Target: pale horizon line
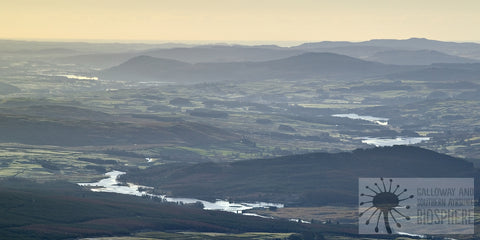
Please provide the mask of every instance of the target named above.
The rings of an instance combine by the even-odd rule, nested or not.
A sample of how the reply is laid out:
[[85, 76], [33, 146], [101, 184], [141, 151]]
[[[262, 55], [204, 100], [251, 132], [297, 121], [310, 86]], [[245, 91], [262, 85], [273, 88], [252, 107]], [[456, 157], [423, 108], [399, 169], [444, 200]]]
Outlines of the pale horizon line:
[[57, 42], [62, 43], [86, 43], [127, 44], [170, 44], [202, 45], [237, 45], [249, 45], [253, 46], [260, 45], [275, 45], [285, 47], [296, 46], [305, 43], [328, 42], [345, 42], [358, 43], [376, 40], [397, 40], [420, 39], [425, 39], [435, 41], [462, 43], [476, 43], [480, 44], [480, 40], [448, 40], [432, 39], [424, 37], [391, 38], [375, 38], [364, 40], [153, 40], [131, 39], [85, 39], [63, 38], [59, 39], [53, 38], [6, 38], [0, 37], [0, 40], [13, 41], [38, 42], [48, 42], [53, 43]]

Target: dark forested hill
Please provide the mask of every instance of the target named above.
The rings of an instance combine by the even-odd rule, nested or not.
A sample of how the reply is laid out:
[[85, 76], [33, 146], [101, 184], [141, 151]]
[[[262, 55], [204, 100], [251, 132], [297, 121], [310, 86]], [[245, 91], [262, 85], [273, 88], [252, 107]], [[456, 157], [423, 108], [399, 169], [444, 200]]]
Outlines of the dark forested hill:
[[361, 149], [349, 152], [331, 154], [327, 153], [315, 153], [282, 157], [278, 158], [242, 161], [231, 163], [203, 163], [194, 165], [176, 164], [171, 164], [156, 166], [135, 172], [130, 172], [125, 176], [125, 180], [153, 186], [160, 190], [166, 191], [177, 196], [188, 196], [200, 198], [226, 198], [245, 201], [260, 200], [305, 205], [352, 204], [357, 202], [358, 182], [358, 177], [473, 177], [478, 175], [477, 171], [470, 162], [417, 147], [400, 146], [369, 149]]

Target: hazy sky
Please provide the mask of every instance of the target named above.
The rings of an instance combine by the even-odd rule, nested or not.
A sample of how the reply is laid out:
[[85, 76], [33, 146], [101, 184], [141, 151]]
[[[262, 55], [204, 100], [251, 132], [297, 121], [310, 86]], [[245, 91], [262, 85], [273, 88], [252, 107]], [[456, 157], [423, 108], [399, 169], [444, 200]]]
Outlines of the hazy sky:
[[358, 41], [382, 38], [390, 38], [403, 39], [413, 37], [423, 37], [431, 39], [454, 41], [480, 41], [480, 0], [288, 0], [0, 0], [0, 38], [17, 39], [83, 39], [111, 40], [190, 41], [198, 40], [205, 41], [310, 41], [337, 40]]

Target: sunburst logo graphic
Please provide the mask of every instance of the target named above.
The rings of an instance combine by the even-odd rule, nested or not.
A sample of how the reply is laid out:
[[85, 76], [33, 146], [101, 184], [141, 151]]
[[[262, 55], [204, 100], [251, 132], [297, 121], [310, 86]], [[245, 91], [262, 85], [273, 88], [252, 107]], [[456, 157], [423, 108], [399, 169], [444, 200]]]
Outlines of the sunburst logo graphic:
[[380, 178], [383, 188], [375, 182], [373, 187], [368, 186], [364, 187], [371, 192], [367, 194], [361, 192], [360, 197], [370, 197], [371, 201], [360, 202], [360, 206], [371, 204], [367, 209], [358, 214], [360, 218], [366, 214], [370, 214], [368, 218], [365, 222], [365, 225], [369, 225], [372, 219], [376, 221], [375, 232], [378, 233], [380, 220], [383, 216], [384, 227], [388, 234], [392, 234], [392, 229], [390, 225], [390, 216], [398, 228], [402, 227], [395, 216], [394, 212], [398, 217], [402, 217], [410, 221], [410, 217], [400, 212], [398, 209], [405, 208], [409, 210], [410, 206], [400, 206], [401, 202], [410, 199], [414, 198], [414, 195], [406, 196], [407, 189], [400, 190], [400, 185], [396, 185], [396, 187], [392, 190], [393, 180], [389, 178], [389, 183], [388, 190], [383, 178]]

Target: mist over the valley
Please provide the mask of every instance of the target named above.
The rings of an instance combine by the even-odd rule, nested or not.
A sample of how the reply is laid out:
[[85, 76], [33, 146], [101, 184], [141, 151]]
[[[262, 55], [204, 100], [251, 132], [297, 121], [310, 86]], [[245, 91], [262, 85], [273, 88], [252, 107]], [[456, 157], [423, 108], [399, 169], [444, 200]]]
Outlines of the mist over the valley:
[[[10, 239], [76, 239], [113, 236], [150, 239], [283, 239], [358, 239], [358, 178], [473, 178], [476, 184], [479, 180], [480, 143], [480, 44], [437, 41], [423, 38], [412, 38], [403, 40], [379, 39], [361, 42], [332, 41], [326, 42], [308, 42], [295, 46], [220, 44], [201, 45], [173, 43], [169, 44], [54, 42], [0, 40], [0, 208], [4, 213], [0, 225], [0, 235]], [[476, 239], [477, 235], [464, 235], [457, 239]], [[480, 193], [477, 189], [473, 198], [479, 199]], [[104, 174], [117, 174], [114, 180]]]

